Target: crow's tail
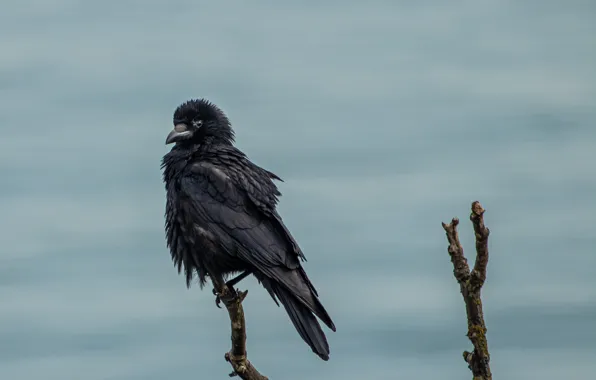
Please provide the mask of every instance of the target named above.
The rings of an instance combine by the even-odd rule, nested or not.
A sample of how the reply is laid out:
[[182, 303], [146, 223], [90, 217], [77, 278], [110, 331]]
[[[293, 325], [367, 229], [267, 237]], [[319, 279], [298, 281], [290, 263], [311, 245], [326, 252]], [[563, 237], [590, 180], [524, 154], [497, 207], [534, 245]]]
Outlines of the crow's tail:
[[[296, 296], [279, 284], [274, 281], [265, 281], [264, 284], [266, 288], [276, 296], [285, 308], [291, 320], [299, 334], [302, 338], [320, 358], [326, 361], [329, 359], [329, 346], [326, 337], [313, 313], [310, 308], [304, 305], [304, 303], [297, 299]], [[327, 313], [318, 301], [316, 306], [320, 307], [326, 316]], [[332, 327], [335, 331], [335, 326]]]

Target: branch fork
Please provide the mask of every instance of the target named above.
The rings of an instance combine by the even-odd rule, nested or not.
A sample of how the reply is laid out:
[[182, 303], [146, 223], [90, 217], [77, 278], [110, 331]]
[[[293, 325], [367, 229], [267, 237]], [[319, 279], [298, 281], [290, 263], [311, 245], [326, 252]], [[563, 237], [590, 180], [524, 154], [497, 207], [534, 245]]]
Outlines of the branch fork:
[[464, 254], [463, 248], [459, 240], [457, 229], [459, 221], [456, 217], [448, 224], [442, 223], [449, 244], [448, 250], [454, 269], [454, 275], [459, 285], [466, 307], [468, 326], [468, 331], [467, 335], [474, 347], [473, 352], [463, 351], [463, 357], [473, 374], [474, 380], [492, 380], [492, 375], [489, 364], [490, 358], [486, 335], [487, 329], [485, 324], [481, 296], [481, 290], [485, 282], [488, 262], [488, 238], [490, 233], [489, 229], [485, 226], [483, 216], [485, 211], [479, 202], [472, 202], [470, 218], [474, 228], [476, 244], [476, 259], [474, 269], [470, 269]]

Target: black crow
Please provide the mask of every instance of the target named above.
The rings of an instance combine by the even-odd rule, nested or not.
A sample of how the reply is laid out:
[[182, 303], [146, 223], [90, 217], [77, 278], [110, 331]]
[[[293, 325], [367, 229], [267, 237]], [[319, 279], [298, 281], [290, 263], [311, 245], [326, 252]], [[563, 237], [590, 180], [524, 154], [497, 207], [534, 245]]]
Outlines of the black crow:
[[172, 258], [179, 272], [184, 269], [188, 289], [196, 272], [202, 290], [208, 276], [214, 286], [214, 293], [234, 274], [241, 274], [225, 283], [231, 287], [251, 273], [264, 286], [279, 307], [278, 300], [282, 303], [299, 334], [312, 350], [324, 360], [329, 360], [329, 345], [315, 315], [335, 332], [335, 325], [319, 300], [317, 292], [300, 263], [305, 257], [275, 208], [281, 194], [272, 180], [282, 180], [273, 173], [258, 166], [249, 160], [246, 155], [234, 146], [234, 133], [229, 120], [221, 109], [206, 99], [186, 101], [176, 109], [173, 116], [174, 127], [167, 137], [166, 144], [175, 143], [171, 151], [163, 157], [162, 167], [167, 196], [165, 218], [166, 239]]

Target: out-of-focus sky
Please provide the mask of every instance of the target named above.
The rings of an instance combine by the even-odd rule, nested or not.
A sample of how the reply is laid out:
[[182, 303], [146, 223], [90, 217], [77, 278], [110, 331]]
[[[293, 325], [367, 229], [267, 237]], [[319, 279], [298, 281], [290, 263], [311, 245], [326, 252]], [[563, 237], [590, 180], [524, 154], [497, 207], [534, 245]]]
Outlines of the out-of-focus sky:
[[481, 200], [491, 232], [489, 274], [483, 294], [494, 376], [505, 379], [585, 379], [596, 371], [596, 76], [596, 4], [592, 1], [383, 1], [273, 2], [6, 0], [0, 13], [0, 210], [0, 378], [12, 380], [93, 380], [224, 379], [231, 368], [222, 358], [230, 346], [228, 313], [215, 307], [211, 289], [187, 288], [175, 271], [165, 246], [163, 228], [164, 192], [159, 166], [175, 106], [192, 97], [206, 97], [226, 110], [237, 132], [237, 144], [257, 163], [283, 177], [280, 212], [307, 254], [306, 268], [337, 325], [338, 333], [330, 333], [331, 361], [322, 363], [299, 338], [285, 313], [254, 280], [245, 280], [249, 358], [271, 379], [291, 379], [472, 378], [460, 354], [467, 348], [465, 311], [448, 256], [442, 222], [459, 215], [461, 236], [469, 258], [473, 260], [473, 233], [468, 218], [471, 200]]

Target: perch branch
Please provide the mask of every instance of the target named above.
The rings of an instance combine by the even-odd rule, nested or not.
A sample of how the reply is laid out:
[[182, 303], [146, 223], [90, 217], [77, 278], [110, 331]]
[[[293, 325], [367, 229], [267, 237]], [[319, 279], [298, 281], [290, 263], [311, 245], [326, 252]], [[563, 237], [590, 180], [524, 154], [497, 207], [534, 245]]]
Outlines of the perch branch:
[[225, 306], [228, 312], [231, 324], [231, 333], [232, 347], [230, 351], [225, 354], [225, 360], [231, 364], [233, 371], [229, 376], [231, 377], [238, 376], [244, 380], [269, 380], [266, 376], [261, 375], [257, 369], [248, 361], [246, 349], [246, 330], [244, 314], [242, 303], [249, 291], [237, 291], [224, 285], [221, 289], [219, 296], [222, 302]]
[[488, 259], [488, 245], [489, 229], [485, 227], [483, 216], [485, 211], [479, 202], [472, 202], [472, 211], [470, 217], [474, 228], [476, 244], [476, 259], [474, 267], [471, 272], [464, 254], [462, 245], [459, 240], [457, 229], [459, 221], [456, 217], [448, 224], [442, 223], [449, 244], [448, 251], [454, 267], [454, 275], [459, 285], [466, 307], [468, 330], [467, 335], [474, 347], [473, 352], [464, 351], [463, 356], [473, 374], [473, 380], [493, 380], [489, 364], [490, 358], [486, 335], [487, 330], [484, 319], [481, 297], [481, 290], [486, 278]]

